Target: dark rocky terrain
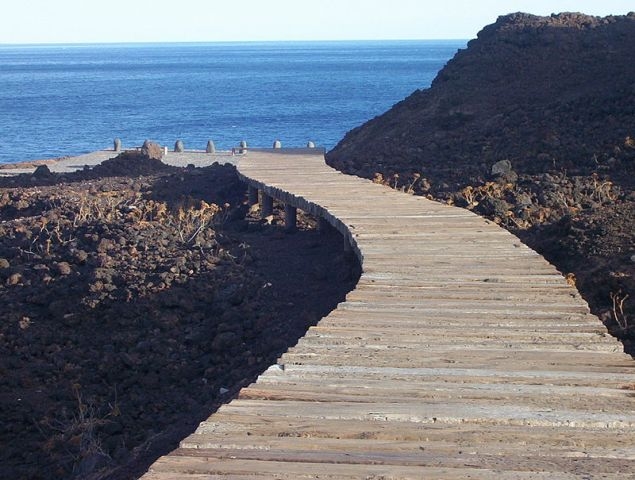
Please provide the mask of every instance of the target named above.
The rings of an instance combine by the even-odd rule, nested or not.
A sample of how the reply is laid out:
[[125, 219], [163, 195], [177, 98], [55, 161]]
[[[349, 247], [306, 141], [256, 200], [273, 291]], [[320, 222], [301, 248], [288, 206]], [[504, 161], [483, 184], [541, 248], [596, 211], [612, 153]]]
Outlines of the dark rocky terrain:
[[357, 261], [344, 253], [342, 236], [335, 232], [317, 233], [313, 219], [301, 216], [297, 233], [286, 233], [277, 220], [263, 222], [244, 204], [245, 188], [238, 180], [234, 167], [216, 165], [205, 168], [173, 168], [142, 155], [126, 154], [87, 171], [66, 175], [52, 174], [42, 167], [33, 175], [0, 179], [0, 479], [136, 479], [157, 457], [170, 451], [205, 418], [252, 380], [338, 303], [355, 284], [359, 275]]
[[328, 163], [346, 172], [370, 178], [410, 192], [465, 207], [495, 220], [549, 259], [578, 286], [594, 311], [631, 351], [635, 333], [635, 101], [635, 62], [630, 61], [635, 43], [635, 12], [624, 16], [601, 18], [572, 13], [541, 17], [518, 13], [498, 18], [497, 23], [487, 26], [445, 66], [428, 89], [417, 91], [384, 114], [349, 132], [327, 156]]

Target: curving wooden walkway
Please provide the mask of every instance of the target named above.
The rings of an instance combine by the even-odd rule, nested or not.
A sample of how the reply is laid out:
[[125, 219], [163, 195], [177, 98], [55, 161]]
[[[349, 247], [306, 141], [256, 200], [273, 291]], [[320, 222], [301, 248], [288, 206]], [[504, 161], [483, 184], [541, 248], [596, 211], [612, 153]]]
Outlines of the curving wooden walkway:
[[609, 335], [578, 294], [551, 265], [508, 232], [469, 212], [398, 192], [328, 168], [321, 155], [250, 151], [238, 164], [243, 179], [265, 193], [321, 217], [344, 233], [363, 262], [363, 273], [356, 289], [333, 311], [232, 402], [220, 408], [173, 452], [155, 462], [143, 479], [279, 478], [362, 479], [434, 478], [445, 479], [635, 479], [635, 363]]

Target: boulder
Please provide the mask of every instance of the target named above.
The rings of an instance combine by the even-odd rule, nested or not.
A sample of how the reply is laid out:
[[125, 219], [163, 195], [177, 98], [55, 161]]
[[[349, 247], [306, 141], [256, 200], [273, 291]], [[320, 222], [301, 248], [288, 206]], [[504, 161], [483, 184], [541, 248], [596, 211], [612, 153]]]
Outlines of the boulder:
[[47, 165], [39, 165], [35, 170], [33, 174], [33, 177], [38, 178], [46, 178], [51, 176], [52, 174], [50, 170]]
[[54, 264], [54, 268], [57, 272], [60, 275], [64, 276], [68, 275], [72, 273], [72, 269], [69, 263], [67, 262], [60, 262]]
[[505, 159], [497, 162], [492, 165], [491, 170], [491, 175], [496, 176], [505, 175], [512, 171], [512, 165], [509, 160]]
[[141, 149], [142, 155], [149, 159], [160, 160], [163, 158], [164, 151], [159, 144], [146, 140], [143, 145]]
[[500, 183], [514, 183], [518, 180], [518, 176], [516, 172], [512, 169], [512, 163], [508, 160], [502, 160], [497, 162], [492, 166], [491, 171], [492, 176]]
[[510, 204], [505, 201], [505, 200], [493, 197], [488, 197], [481, 201], [476, 209], [481, 213], [488, 216], [493, 216], [501, 218], [505, 218], [510, 208]]

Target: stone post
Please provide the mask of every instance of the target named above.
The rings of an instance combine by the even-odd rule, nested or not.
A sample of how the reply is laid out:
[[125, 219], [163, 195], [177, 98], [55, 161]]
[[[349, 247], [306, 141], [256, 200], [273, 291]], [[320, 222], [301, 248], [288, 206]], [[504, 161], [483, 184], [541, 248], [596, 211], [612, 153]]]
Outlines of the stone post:
[[282, 147], [281, 141], [279, 140], [275, 140], [273, 144], [273, 149], [281, 149]]
[[184, 152], [184, 145], [182, 141], [183, 140], [177, 140], [174, 147], [174, 151], [177, 152]]
[[215, 153], [215, 145], [213, 141], [212, 140], [208, 140], [206, 148], [206, 153], [213, 154]]
[[252, 206], [258, 204], [259, 198], [259, 192], [257, 188], [250, 185], [249, 187], [248, 185], [248, 202], [249, 206]]
[[285, 208], [285, 231], [291, 232], [296, 230], [297, 222], [297, 208], [286, 203]]
[[265, 218], [273, 214], [273, 198], [264, 192], [263, 191], [261, 195], [262, 203], [261, 214], [261, 218]]
[[120, 152], [122, 148], [122, 143], [120, 139], [119, 138], [115, 138], [114, 141], [114, 146], [113, 148], [115, 152]]

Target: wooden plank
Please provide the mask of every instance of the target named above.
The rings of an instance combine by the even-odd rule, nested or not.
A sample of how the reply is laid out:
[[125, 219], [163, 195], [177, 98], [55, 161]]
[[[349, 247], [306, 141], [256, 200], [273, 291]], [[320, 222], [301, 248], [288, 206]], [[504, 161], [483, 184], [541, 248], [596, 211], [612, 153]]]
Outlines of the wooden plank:
[[[190, 478], [196, 479], [225, 478], [274, 478], [282, 480], [307, 479], [349, 479], [354, 480], [383, 479], [419, 479], [428, 478], [490, 480], [494, 478], [505, 480], [579, 480], [580, 476], [575, 473], [561, 473], [554, 471], [520, 471], [482, 468], [469, 457], [465, 458], [463, 467], [450, 468], [441, 466], [430, 466], [368, 465], [337, 463], [332, 464], [282, 461], [266, 461], [239, 459], [226, 459], [214, 460], [210, 457], [203, 457], [175, 455], [162, 458], [153, 465], [149, 474], [143, 478], [159, 480]], [[603, 473], [602, 478], [609, 480], [624, 478], [623, 474]], [[616, 467], [623, 471], [632, 466], [621, 464]], [[571, 466], [576, 463], [572, 459]]]
[[[439, 383], [425, 384], [426, 388], [408, 389], [404, 382], [394, 382], [387, 379], [379, 385], [368, 382], [362, 385], [321, 385], [309, 382], [300, 384], [280, 383], [269, 383], [265, 385], [256, 385], [242, 390], [239, 398], [246, 400], [289, 401], [302, 402], [318, 402], [335, 404], [344, 403], [388, 403], [417, 404], [427, 402], [443, 402], [454, 404], [458, 398], [461, 403], [468, 401], [474, 403], [486, 402], [491, 406], [508, 404], [512, 401], [515, 406], [532, 406], [546, 410], [563, 409], [583, 411], [589, 414], [599, 408], [605, 413], [615, 412], [619, 413], [629, 409], [632, 401], [627, 392], [621, 392], [608, 388], [553, 387], [526, 385], [506, 388], [502, 385], [475, 384], [454, 388]], [[402, 391], [392, 390], [388, 387], [407, 388]], [[598, 398], [602, 398], [604, 404], [610, 405], [598, 405]], [[456, 410], [460, 411], [459, 404]]]
[[[608, 355], [604, 367], [597, 371], [590, 371], [585, 367], [554, 365], [540, 370], [531, 368], [525, 364], [512, 364], [513, 368], [499, 368], [493, 365], [486, 368], [476, 366], [464, 367], [449, 363], [444, 366], [424, 367], [395, 367], [375, 365], [370, 366], [358, 365], [335, 366], [331, 365], [299, 364], [280, 364], [272, 366], [258, 378], [286, 376], [321, 378], [325, 382], [336, 379], [380, 379], [403, 380], [413, 383], [431, 381], [441, 381], [449, 384], [462, 385], [468, 383], [494, 383], [579, 386], [585, 387], [603, 386], [620, 390], [630, 396], [635, 380], [635, 371], [633, 371], [631, 359], [615, 359], [613, 355]], [[632, 412], [625, 412], [627, 418]]]

